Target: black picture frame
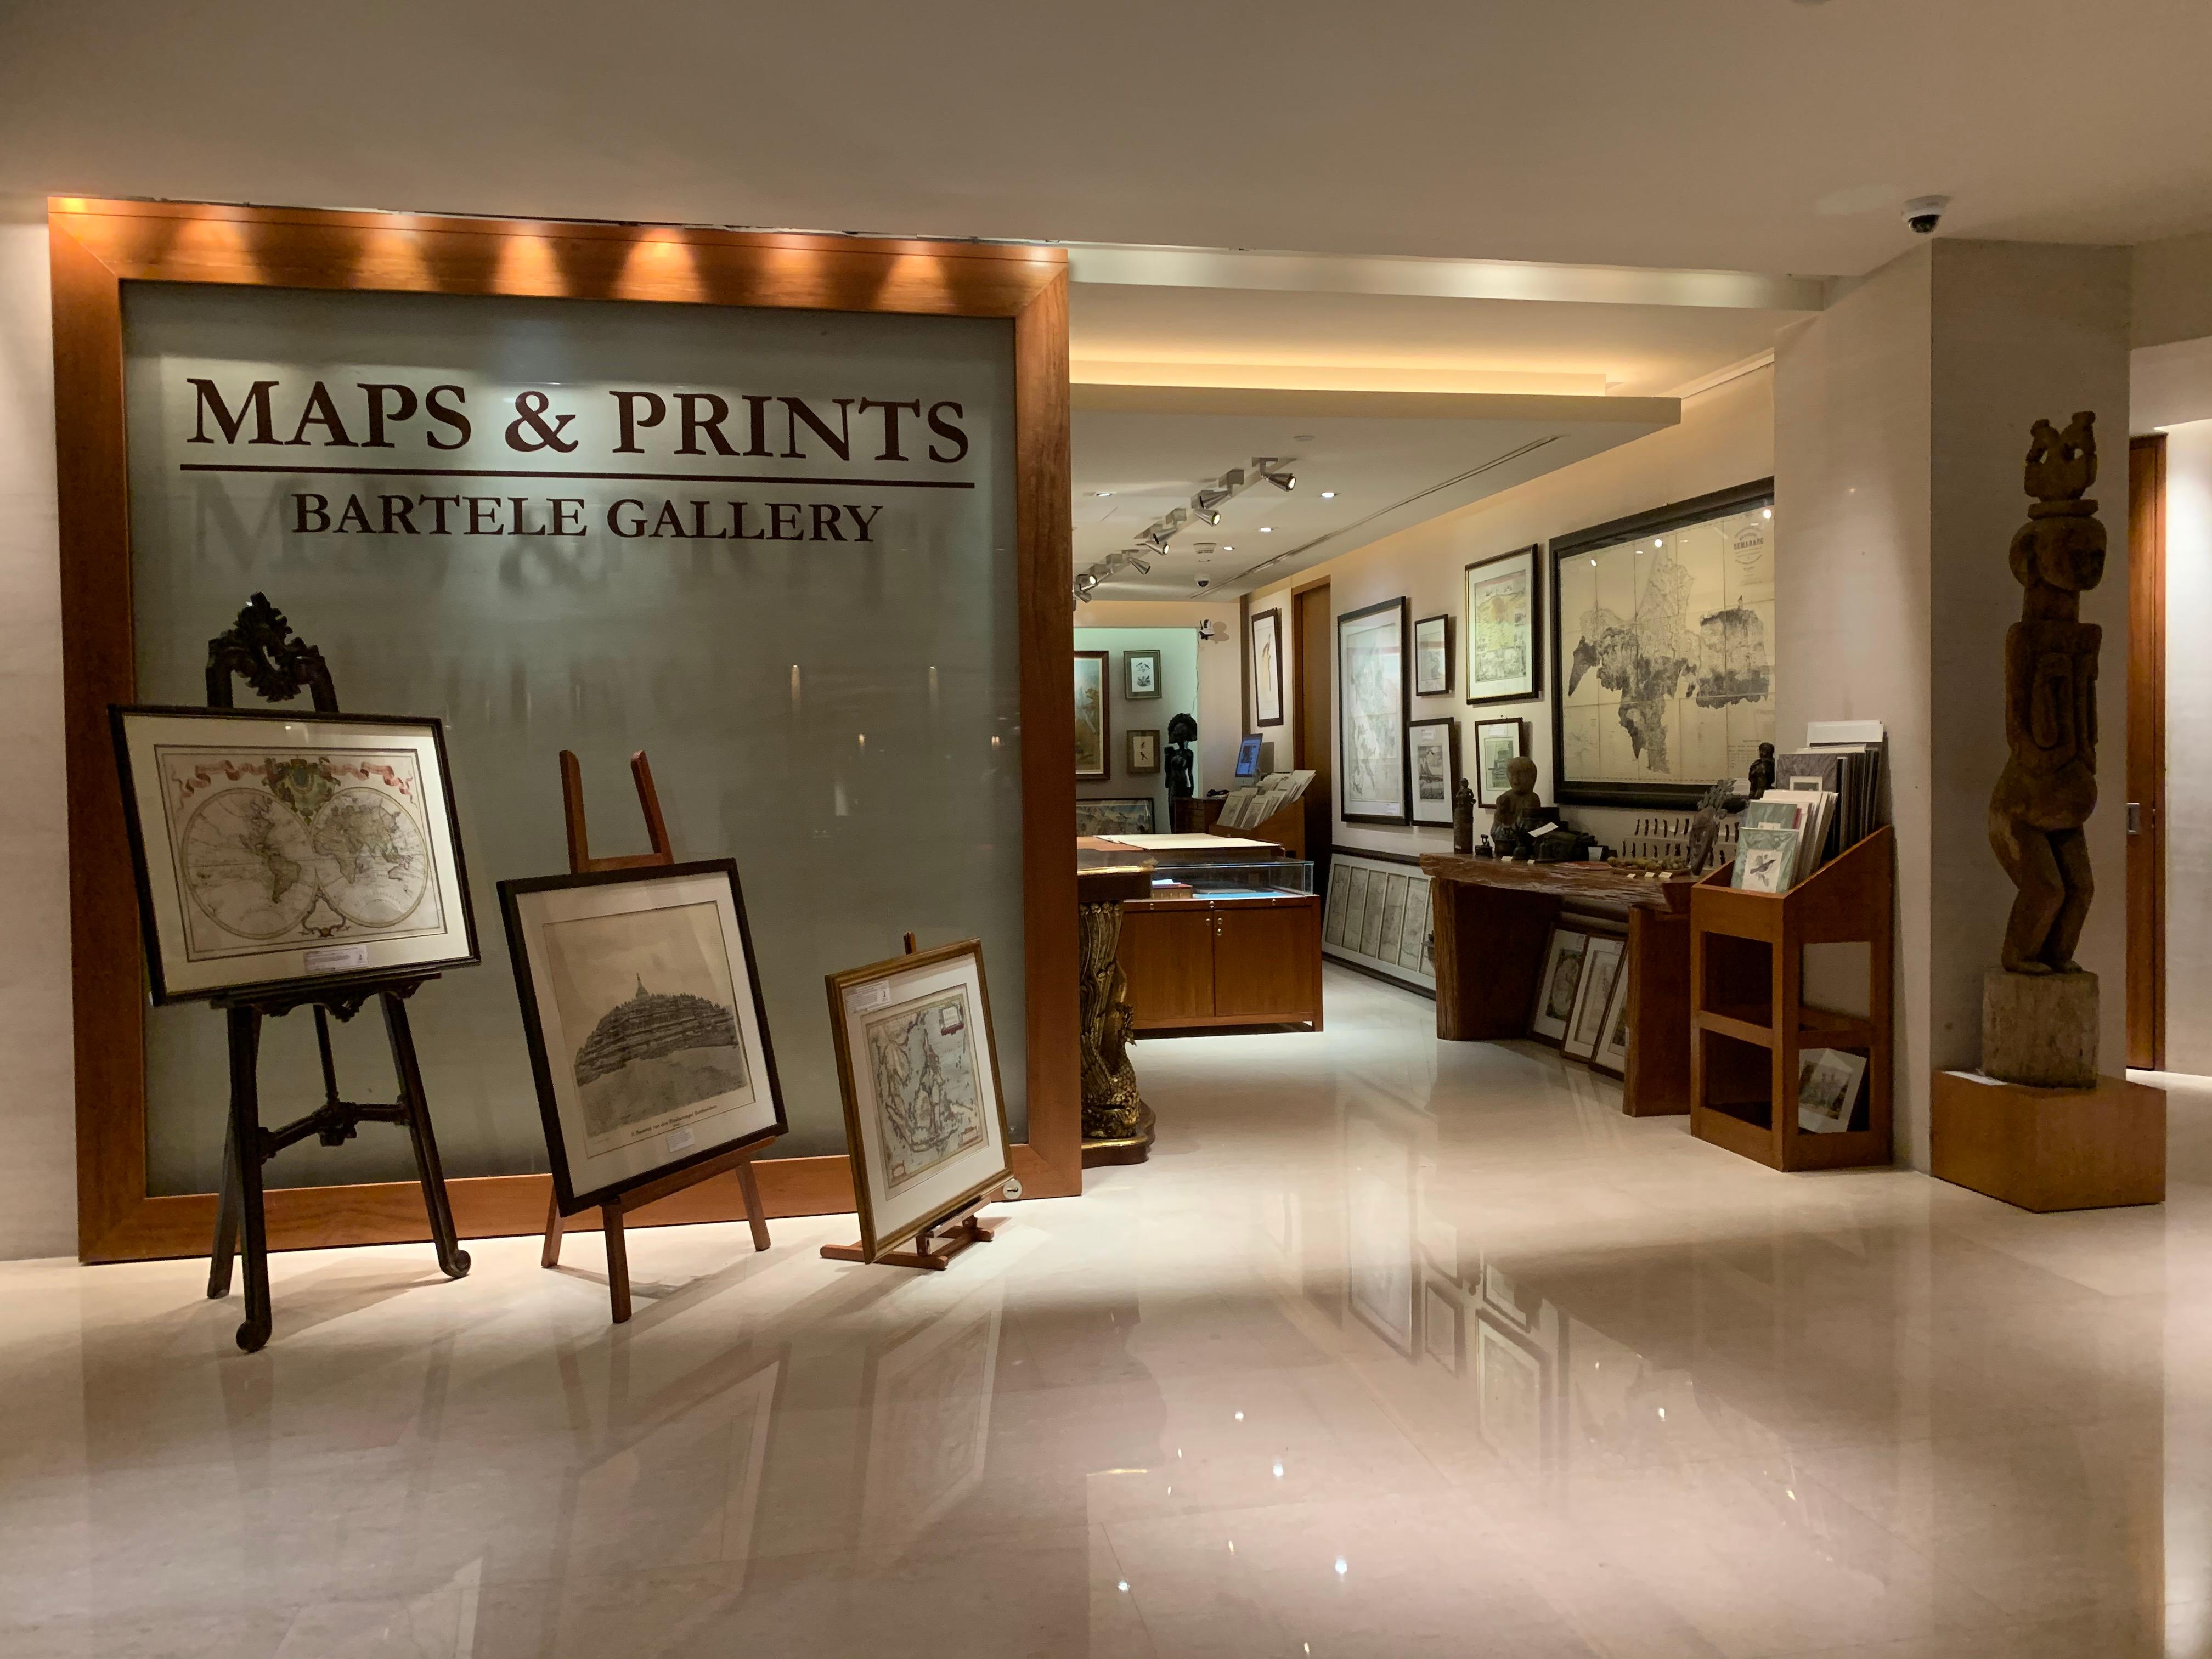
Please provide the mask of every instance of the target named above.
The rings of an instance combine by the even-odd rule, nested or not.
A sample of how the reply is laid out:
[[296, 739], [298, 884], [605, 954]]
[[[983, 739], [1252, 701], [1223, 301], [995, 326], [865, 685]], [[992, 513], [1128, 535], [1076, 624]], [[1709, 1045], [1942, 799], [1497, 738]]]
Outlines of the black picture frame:
[[1418, 731], [1442, 726], [1449, 728], [1446, 736], [1449, 772], [1445, 800], [1441, 817], [1424, 817], [1411, 787], [1407, 803], [1413, 823], [1449, 828], [1453, 822], [1454, 804], [1462, 775], [1459, 719], [1454, 714], [1407, 722], [1406, 726], [1409, 786], [1415, 781], [1413, 734]]
[[[631, 1189], [661, 1180], [739, 1148], [774, 1139], [788, 1132], [788, 1119], [776, 1066], [753, 942], [735, 860], [724, 858], [611, 871], [504, 880], [498, 884], [503, 919], [559, 1208], [564, 1217], [609, 1203]], [[517, 898], [532, 893], [689, 878], [724, 874], [730, 885], [775, 1121], [769, 1127], [705, 1146], [692, 1147], [666, 1163], [587, 1191], [574, 1188], [539, 1012], [539, 1004]]]
[[1528, 569], [1529, 633], [1528, 647], [1529, 655], [1528, 689], [1476, 696], [1471, 665], [1467, 682], [1466, 704], [1471, 708], [1539, 701], [1543, 696], [1544, 621], [1542, 544], [1532, 543], [1463, 566], [1460, 599], [1463, 612], [1462, 653], [1472, 649], [1474, 635], [1472, 616], [1465, 616], [1469, 587], [1478, 571], [1513, 561], [1526, 561]]
[[[1161, 731], [1158, 728], [1130, 728], [1124, 731], [1124, 775], [1131, 777], [1158, 775], [1162, 771], [1164, 752], [1161, 741]], [[1150, 764], [1141, 763], [1138, 750], [1141, 739], [1149, 739], [1151, 756]]]
[[[131, 860], [150, 1000], [157, 1006], [205, 1000], [278, 1000], [301, 992], [323, 996], [356, 991], [366, 992], [398, 981], [428, 979], [449, 969], [481, 963], [481, 952], [442, 721], [435, 716], [392, 715], [279, 708], [238, 709], [200, 705], [110, 705], [108, 711]], [[310, 722], [388, 726], [428, 732], [436, 759], [466, 946], [465, 954], [352, 972], [278, 978], [185, 991], [172, 991], [167, 982], [148, 865], [149, 849], [132, 775], [126, 721], [132, 716], [173, 717], [281, 726]]]
[[1496, 728], [1512, 727], [1514, 757], [1526, 757], [1527, 751], [1526, 721], [1520, 716], [1504, 716], [1476, 721], [1474, 730], [1474, 776], [1477, 805], [1483, 807], [1496, 807], [1503, 792], [1492, 790], [1485, 766], [1484, 743], [1485, 733]]
[[[1281, 614], [1279, 609], [1255, 613], [1249, 619], [1249, 647], [1252, 654], [1253, 670], [1254, 724], [1255, 727], [1278, 727], [1285, 724], [1285, 712], [1282, 666]], [[1271, 668], [1274, 714], [1271, 719], [1261, 715], [1260, 644], [1263, 624], [1273, 650], [1267, 653]]]
[[[1416, 697], [1449, 695], [1453, 689], [1455, 679], [1452, 641], [1451, 617], [1449, 611], [1416, 619], [1412, 623], [1413, 690]], [[1443, 634], [1441, 650], [1443, 670], [1442, 684], [1424, 684], [1420, 670], [1424, 647], [1422, 640], [1423, 631], [1434, 624]]]
[[[1408, 599], [1401, 596], [1336, 616], [1337, 637], [1336, 691], [1338, 732], [1337, 785], [1340, 819], [1347, 823], [1401, 824], [1411, 823], [1410, 744], [1406, 737], [1407, 714], [1410, 706], [1411, 647]], [[1348, 809], [1351, 767], [1346, 722], [1349, 711], [1344, 669], [1345, 634], [1346, 627], [1371, 617], [1395, 613], [1398, 626], [1400, 665], [1397, 720], [1400, 739], [1400, 811], [1395, 814], [1354, 812]]]
[[1694, 808], [1711, 782], [1638, 785], [1611, 782], [1578, 782], [1571, 775], [1564, 732], [1566, 695], [1572, 652], [1565, 639], [1565, 622], [1561, 613], [1561, 570], [1567, 559], [1587, 556], [1646, 536], [1661, 536], [1711, 520], [1774, 504], [1774, 479], [1769, 477], [1603, 523], [1552, 540], [1548, 544], [1552, 649], [1551, 689], [1553, 799], [1557, 804], [1632, 807]]

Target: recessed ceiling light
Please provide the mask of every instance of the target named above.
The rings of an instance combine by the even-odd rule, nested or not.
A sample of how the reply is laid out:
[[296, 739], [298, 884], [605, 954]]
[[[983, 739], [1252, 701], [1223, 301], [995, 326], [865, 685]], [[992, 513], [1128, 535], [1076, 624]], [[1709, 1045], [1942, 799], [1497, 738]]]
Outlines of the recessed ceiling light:
[[1109, 497], [1115, 493], [1109, 490], [1101, 490], [1094, 492], [1095, 495], [1100, 498]]
[[1336, 492], [1331, 490], [1320, 491], [1321, 499], [1328, 500], [1334, 500]]
[[1259, 526], [1259, 533], [1272, 533], [1272, 526]]
[[1220, 550], [1225, 552], [1234, 552], [1234, 545], [1224, 544]]

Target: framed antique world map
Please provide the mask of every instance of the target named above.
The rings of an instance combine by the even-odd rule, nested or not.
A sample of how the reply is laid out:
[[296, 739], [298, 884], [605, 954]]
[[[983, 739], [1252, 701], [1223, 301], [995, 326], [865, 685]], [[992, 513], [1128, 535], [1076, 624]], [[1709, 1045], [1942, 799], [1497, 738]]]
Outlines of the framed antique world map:
[[367, 981], [475, 963], [478, 958], [440, 722], [434, 720], [142, 706], [112, 710], [155, 1002], [162, 1003], [296, 982]]
[[1774, 740], [1775, 541], [1772, 480], [1766, 479], [1597, 526], [1551, 542], [1555, 799], [1570, 804], [1689, 806], [1715, 781], [1744, 778], [1760, 743]]

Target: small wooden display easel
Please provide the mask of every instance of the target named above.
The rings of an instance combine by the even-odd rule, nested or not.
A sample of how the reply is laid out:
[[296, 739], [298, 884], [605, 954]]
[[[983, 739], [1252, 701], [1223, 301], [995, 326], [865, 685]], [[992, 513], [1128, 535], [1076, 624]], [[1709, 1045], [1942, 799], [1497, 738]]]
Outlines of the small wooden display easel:
[[[875, 1258], [875, 1264], [937, 1271], [945, 1269], [954, 1257], [971, 1244], [991, 1242], [1000, 1223], [981, 1220], [976, 1212], [1002, 1197], [1002, 1189], [994, 1188], [969, 1199], [925, 1224], [913, 1237], [910, 1249], [884, 1252]], [[868, 1261], [862, 1243], [844, 1246], [825, 1245], [819, 1248], [823, 1259], [866, 1264]], [[917, 951], [916, 935], [909, 932], [902, 936], [905, 953], [912, 956]], [[865, 1178], [856, 1168], [855, 1180]]]
[[[229, 1293], [234, 1255], [244, 1255], [246, 1317], [234, 1336], [240, 1349], [256, 1352], [270, 1340], [273, 1322], [268, 1272], [262, 1164], [312, 1134], [331, 1148], [353, 1137], [362, 1121], [388, 1122], [408, 1128], [438, 1264], [449, 1279], [465, 1276], [471, 1259], [459, 1245], [406, 1011], [406, 1001], [437, 973], [403, 971], [368, 985], [356, 980], [343, 988], [243, 992], [211, 1000], [226, 1014], [230, 1081], [228, 1119], [207, 1291], [209, 1299], [222, 1299]], [[210, 641], [204, 683], [210, 708], [234, 708], [232, 675], [241, 675], [258, 695], [274, 703], [307, 690], [319, 714], [339, 714], [332, 681], [319, 650], [293, 635], [284, 616], [258, 592], [229, 630]], [[258, 1054], [262, 1023], [303, 1006], [313, 1007], [325, 1098], [322, 1107], [276, 1130], [264, 1127], [259, 1116]], [[381, 1003], [400, 1098], [394, 1103], [361, 1103], [340, 1098], [330, 1036], [329, 1019], [350, 1020], [373, 996]]]
[[[769, 1142], [758, 1141], [632, 1188], [599, 1206], [605, 1237], [612, 1323], [628, 1322], [633, 1312], [624, 1227], [625, 1215], [726, 1171], [736, 1175], [756, 1250], [770, 1249], [769, 1235], [752, 1161]], [[559, 757], [567, 836], [572, 874], [670, 866], [676, 862], [646, 754], [641, 750], [632, 754], [631, 769], [652, 850], [647, 854], [595, 858], [589, 854], [580, 764], [574, 753], [563, 750]], [[565, 1223], [556, 1186], [550, 1198], [540, 1266], [550, 1270], [559, 1265]]]

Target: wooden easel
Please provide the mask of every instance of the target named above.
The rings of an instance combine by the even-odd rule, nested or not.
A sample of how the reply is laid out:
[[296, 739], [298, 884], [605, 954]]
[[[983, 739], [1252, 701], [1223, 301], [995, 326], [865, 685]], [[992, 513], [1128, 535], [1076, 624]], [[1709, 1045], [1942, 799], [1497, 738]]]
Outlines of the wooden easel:
[[[240, 1349], [255, 1352], [268, 1342], [274, 1324], [269, 1284], [262, 1164], [312, 1134], [331, 1148], [353, 1137], [362, 1121], [387, 1122], [408, 1128], [438, 1264], [449, 1279], [466, 1276], [471, 1259], [459, 1245], [407, 1015], [406, 1000], [438, 974], [416, 971], [329, 990], [295, 988], [213, 998], [226, 1016], [231, 1090], [216, 1224], [211, 1250], [207, 1296], [220, 1300], [229, 1293], [234, 1255], [244, 1255], [246, 1317], [234, 1335]], [[338, 714], [334, 687], [320, 650], [292, 635], [287, 618], [257, 592], [228, 631], [210, 641], [204, 683], [210, 708], [232, 708], [234, 672], [268, 702], [284, 702], [307, 690], [318, 714]], [[323, 1106], [276, 1130], [264, 1127], [259, 1116], [258, 1052], [262, 1023], [303, 1006], [313, 1007], [325, 1094]], [[339, 1094], [330, 1035], [329, 1018], [349, 1021], [374, 996], [381, 1005], [400, 1097], [394, 1104], [350, 1103]]]
[[[966, 1200], [925, 1224], [913, 1237], [910, 1249], [886, 1252], [875, 1257], [875, 1265], [890, 1265], [924, 1270], [943, 1271], [955, 1256], [972, 1244], [991, 1242], [1000, 1224], [979, 1219], [977, 1211], [1003, 1196], [1001, 1189], [993, 1188]], [[820, 1246], [821, 1257], [834, 1261], [867, 1264], [862, 1243], [843, 1246]], [[917, 950], [916, 936], [911, 932], [903, 934], [904, 952], [912, 956]]]
[[[605, 1237], [612, 1323], [628, 1322], [633, 1311], [624, 1226], [625, 1215], [719, 1175], [735, 1173], [756, 1250], [770, 1249], [770, 1239], [752, 1160], [769, 1142], [757, 1141], [630, 1188], [599, 1206]], [[672, 866], [676, 861], [645, 752], [634, 752], [630, 765], [652, 850], [646, 854], [594, 858], [589, 853], [579, 762], [574, 752], [563, 750], [559, 756], [567, 837], [572, 874]], [[565, 1224], [556, 1186], [550, 1197], [540, 1265], [548, 1270], [558, 1267]]]

